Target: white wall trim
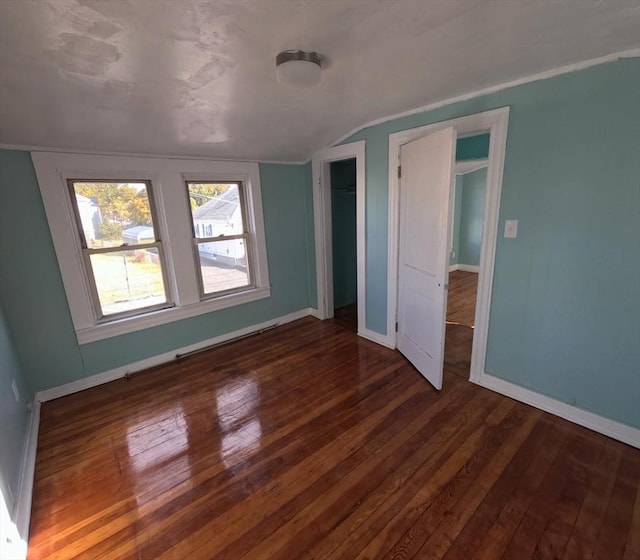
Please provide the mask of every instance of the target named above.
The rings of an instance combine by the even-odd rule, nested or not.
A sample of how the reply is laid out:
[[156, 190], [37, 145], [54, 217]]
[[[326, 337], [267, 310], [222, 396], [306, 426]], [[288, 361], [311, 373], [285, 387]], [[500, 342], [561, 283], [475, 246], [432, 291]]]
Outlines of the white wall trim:
[[311, 308], [307, 308], [257, 324], [252, 325], [186, 346], [179, 348], [107, 371], [84, 378], [62, 385], [40, 391], [36, 394], [36, 401], [44, 402], [68, 395], [106, 383], [124, 377], [129, 374], [169, 362], [175, 359], [177, 354], [184, 354], [206, 348], [213, 345], [229, 341], [239, 337], [255, 333], [265, 329], [291, 322], [313, 314]]
[[333, 317], [333, 272], [332, 249], [331, 198], [330, 162], [356, 158], [356, 219], [357, 241], [357, 286], [358, 300], [357, 305], [358, 325], [364, 327], [366, 323], [366, 234], [365, 230], [366, 186], [365, 155], [365, 140], [323, 150], [314, 156], [312, 163], [316, 268], [317, 282], [317, 302], [320, 320]]
[[152, 154], [132, 152], [119, 152], [95, 150], [67, 149], [48, 146], [43, 146], [23, 144], [0, 143], [0, 149], [25, 151], [32, 152], [45, 152], [65, 154], [107, 156], [131, 157], [140, 158], [151, 158], [174, 159], [215, 162], [256, 163], [287, 165], [304, 165], [308, 160], [300, 161], [278, 160], [265, 160], [255, 159], [194, 156], [171, 154], [156, 153]]
[[386, 347], [391, 349], [395, 349], [395, 343], [394, 339], [388, 336], [380, 334], [365, 328], [358, 328], [358, 336]]
[[311, 307], [309, 309], [309, 315], [315, 318], [322, 320], [320, 309]]
[[14, 521], [19, 534], [25, 545], [25, 559], [26, 557], [26, 546], [28, 542], [35, 469], [39, 427], [40, 417], [40, 402], [36, 399], [33, 404], [27, 435], [27, 439], [24, 447], [21, 468], [21, 473], [18, 498], [13, 515]]
[[640, 449], [640, 429], [606, 418], [536, 392], [483, 372], [477, 379], [470, 379], [473, 383], [504, 395], [592, 430]]
[[475, 273], [480, 273], [480, 265], [471, 265], [460, 263], [449, 266], [449, 272], [460, 271]]
[[399, 184], [396, 170], [400, 160], [400, 149], [403, 144], [441, 129], [453, 126], [459, 135], [468, 135], [490, 131], [489, 161], [487, 175], [487, 191], [485, 199], [484, 221], [480, 268], [478, 283], [477, 300], [470, 377], [475, 380], [484, 369], [488, 332], [489, 316], [498, 228], [498, 220], [502, 186], [502, 179], [505, 157], [509, 107], [497, 109], [402, 131], [389, 135], [389, 164], [388, 245], [387, 336], [392, 336], [394, 348], [396, 344], [395, 324], [397, 311], [399, 200]]
[[[269, 296], [270, 292], [259, 165], [255, 163], [172, 159], [118, 157], [45, 152], [33, 152], [31, 156], [35, 169], [75, 331], [81, 344], [139, 330]], [[167, 310], [145, 313], [107, 323], [100, 323], [100, 311], [96, 307], [89, 273], [85, 263], [73, 207], [67, 184], [67, 179], [122, 179], [123, 175], [129, 180], [151, 180], [156, 207], [154, 227], [163, 241], [162, 252], [166, 272]], [[255, 288], [219, 297], [201, 300], [199, 284], [200, 273], [193, 249], [193, 235], [184, 181], [195, 179], [242, 181], [246, 202], [246, 216], [251, 248], [249, 255]]]
[[463, 175], [468, 174], [486, 167], [488, 166], [488, 158], [483, 158], [481, 159], [477, 159], [465, 160], [457, 161], [455, 165], [455, 171], [456, 175]]
[[331, 145], [338, 144], [361, 131], [367, 128], [411, 115], [428, 112], [445, 106], [498, 92], [503, 90], [537, 81], [549, 79], [557, 76], [587, 69], [591, 67], [623, 59], [640, 57], [640, 48], [629, 49], [600, 57], [566, 65], [488, 87], [457, 96], [448, 98], [425, 105], [370, 121], [354, 128], [336, 140]]
[[89, 328], [76, 331], [77, 340], [80, 345], [131, 332], [135, 330], [141, 330], [187, 318], [266, 298], [271, 296], [271, 290], [269, 286], [260, 288], [253, 288], [246, 291], [204, 300], [200, 302], [181, 306], [177, 306], [119, 320], [97, 325]]

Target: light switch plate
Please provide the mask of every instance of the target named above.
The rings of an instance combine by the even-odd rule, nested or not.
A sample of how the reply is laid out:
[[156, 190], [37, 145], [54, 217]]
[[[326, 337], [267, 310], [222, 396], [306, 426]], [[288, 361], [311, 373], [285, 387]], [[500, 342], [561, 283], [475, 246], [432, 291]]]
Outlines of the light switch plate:
[[506, 238], [517, 238], [518, 220], [513, 219], [509, 219], [505, 221], [504, 236]]

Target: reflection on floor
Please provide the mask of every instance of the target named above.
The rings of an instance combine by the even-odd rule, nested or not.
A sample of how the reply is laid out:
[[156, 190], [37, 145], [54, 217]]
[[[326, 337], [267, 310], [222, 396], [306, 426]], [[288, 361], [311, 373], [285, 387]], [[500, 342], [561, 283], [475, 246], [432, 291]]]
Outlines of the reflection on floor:
[[478, 274], [460, 271], [450, 272], [447, 306], [447, 320], [445, 344], [445, 369], [465, 378], [469, 377], [476, 303], [476, 298]]
[[337, 323], [351, 331], [357, 333], [358, 329], [357, 322], [357, 304], [353, 304], [341, 307], [334, 309], [334, 319]]
[[29, 545], [29, 560], [242, 560], [437, 559], [446, 560], [573, 558], [636, 559], [640, 529], [640, 451], [468, 382], [446, 370], [442, 392], [435, 391], [401, 354], [357, 336], [336, 323], [308, 317], [253, 336], [69, 396], [42, 404]]

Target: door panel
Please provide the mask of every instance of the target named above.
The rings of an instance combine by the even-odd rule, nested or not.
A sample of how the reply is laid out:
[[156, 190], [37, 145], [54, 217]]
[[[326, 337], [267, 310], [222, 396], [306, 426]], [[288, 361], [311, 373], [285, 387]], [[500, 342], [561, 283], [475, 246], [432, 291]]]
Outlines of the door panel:
[[446, 285], [448, 274], [448, 263], [449, 199], [454, 176], [456, 134], [454, 128], [450, 127], [406, 144], [401, 147], [400, 220], [399, 255], [398, 348], [437, 389], [441, 389], [446, 312]]

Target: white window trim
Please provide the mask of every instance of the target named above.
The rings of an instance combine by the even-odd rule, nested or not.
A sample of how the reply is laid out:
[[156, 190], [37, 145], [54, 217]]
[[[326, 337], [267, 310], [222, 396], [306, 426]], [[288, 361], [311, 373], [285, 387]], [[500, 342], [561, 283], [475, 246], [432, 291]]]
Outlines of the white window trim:
[[[74, 154], [46, 152], [32, 152], [32, 157], [78, 342], [82, 344], [124, 334], [269, 297], [270, 291], [259, 170], [258, 163]], [[83, 261], [79, 237], [76, 232], [72, 203], [69, 196], [67, 179], [146, 180], [151, 181], [155, 199], [159, 233], [163, 243], [169, 284], [168, 288], [174, 307], [145, 313], [135, 316], [98, 324], [91, 303], [91, 294]], [[253, 247], [252, 263], [256, 287], [240, 292], [201, 300], [198, 285], [198, 271], [192, 248], [192, 234], [185, 180], [242, 181], [245, 185], [248, 227]]]

